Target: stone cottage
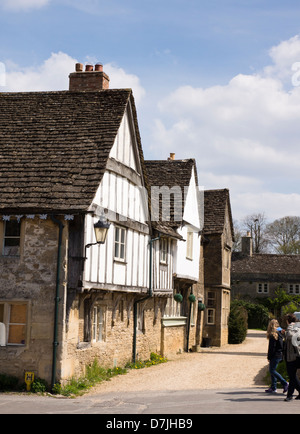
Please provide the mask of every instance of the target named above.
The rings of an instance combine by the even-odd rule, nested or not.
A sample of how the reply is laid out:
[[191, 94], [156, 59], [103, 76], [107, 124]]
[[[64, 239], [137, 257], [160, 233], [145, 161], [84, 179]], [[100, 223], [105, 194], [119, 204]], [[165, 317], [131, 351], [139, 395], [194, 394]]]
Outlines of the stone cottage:
[[277, 289], [282, 288], [289, 294], [293, 294], [300, 295], [300, 255], [266, 254], [257, 254], [253, 253], [253, 244], [251, 235], [248, 232], [247, 236], [242, 237], [242, 252], [234, 252], [232, 258], [232, 271], [231, 275], [232, 295], [235, 298], [253, 299], [267, 297], [274, 297]]

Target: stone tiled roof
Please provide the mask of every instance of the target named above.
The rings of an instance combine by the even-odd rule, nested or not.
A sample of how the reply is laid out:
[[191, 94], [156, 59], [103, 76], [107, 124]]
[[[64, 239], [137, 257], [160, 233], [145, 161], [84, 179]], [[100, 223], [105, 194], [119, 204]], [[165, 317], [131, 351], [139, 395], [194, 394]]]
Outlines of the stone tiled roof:
[[[156, 203], [150, 204], [151, 210], [155, 206], [160, 208], [159, 222], [152, 221], [152, 227], [158, 231], [165, 234], [176, 237], [180, 237], [176, 231], [176, 230], [182, 223], [182, 219], [184, 207], [184, 196], [185, 190], [189, 185], [192, 174], [192, 169], [195, 168], [196, 183], [198, 186], [196, 163], [194, 159], [187, 159], [185, 160], [146, 160], [145, 163], [148, 182], [151, 187], [161, 187], [165, 186], [169, 188], [178, 187], [181, 192], [181, 198], [178, 194], [171, 195], [170, 208], [170, 221], [163, 221], [162, 218], [162, 195], [160, 195], [160, 206]], [[177, 214], [174, 215], [174, 209], [177, 210], [181, 209], [180, 217], [179, 219]], [[149, 192], [149, 197], [151, 197], [151, 192]], [[177, 204], [174, 200], [178, 200]]]
[[84, 211], [90, 206], [105, 170], [107, 160], [127, 105], [130, 100], [131, 102], [141, 160], [143, 159], [134, 101], [131, 89], [111, 90], [93, 92], [72, 92], [66, 91], [54, 92], [0, 93], [0, 213], [7, 212], [48, 210], [61, 211]]
[[204, 227], [203, 234], [218, 234], [223, 233], [224, 229], [226, 212], [226, 207], [228, 206], [230, 221], [231, 228], [232, 234], [234, 234], [233, 227], [230, 202], [229, 189], [218, 189], [214, 190], [204, 190]]
[[239, 275], [248, 274], [254, 274], [293, 275], [298, 274], [300, 277], [300, 255], [289, 255], [267, 254], [254, 254], [251, 256], [245, 255], [240, 252], [234, 252], [232, 255], [232, 275], [234, 279]]

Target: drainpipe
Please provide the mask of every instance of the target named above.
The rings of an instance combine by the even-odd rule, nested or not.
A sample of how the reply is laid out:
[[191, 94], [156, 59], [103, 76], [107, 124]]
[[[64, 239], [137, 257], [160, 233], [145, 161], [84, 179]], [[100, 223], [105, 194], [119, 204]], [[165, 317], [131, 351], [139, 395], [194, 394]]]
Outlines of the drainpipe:
[[149, 258], [149, 284], [148, 295], [142, 299], [134, 301], [134, 313], [133, 311], [134, 318], [134, 322], [133, 343], [133, 363], [137, 362], [136, 361], [136, 349], [137, 329], [137, 306], [138, 304], [147, 300], [152, 297], [153, 293], [152, 286], [152, 261], [153, 263], [152, 256], [152, 246], [153, 242], [159, 240], [160, 238], [160, 234], [157, 238], [151, 239], [150, 239], [149, 243], [150, 247]]
[[57, 346], [59, 345], [58, 338], [58, 322], [59, 300], [60, 302], [59, 293], [60, 278], [61, 260], [62, 233], [64, 226], [61, 221], [57, 219], [51, 214], [51, 219], [59, 228], [58, 248], [57, 257], [56, 285], [55, 303], [54, 324], [54, 328], [53, 351], [52, 368], [51, 391], [56, 383], [56, 378]]
[[[187, 335], [186, 348], [186, 352], [190, 351], [189, 350], [189, 341], [190, 331], [191, 315], [192, 307], [192, 303], [190, 300], [189, 313], [188, 320], [187, 331]], [[191, 293], [189, 294], [193, 294], [193, 287], [191, 287]]]

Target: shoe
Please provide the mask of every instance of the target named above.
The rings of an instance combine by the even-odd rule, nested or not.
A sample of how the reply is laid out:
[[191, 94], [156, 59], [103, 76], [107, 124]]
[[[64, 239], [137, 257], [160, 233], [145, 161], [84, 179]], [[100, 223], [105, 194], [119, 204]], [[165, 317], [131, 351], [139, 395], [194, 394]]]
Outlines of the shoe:
[[291, 396], [287, 396], [284, 401], [288, 402], [294, 399], [293, 398], [292, 396]]
[[264, 391], [267, 393], [274, 394], [278, 393], [277, 392], [276, 388], [275, 390], [270, 387], [270, 388]]
[[283, 394], [285, 394], [287, 392], [289, 384], [288, 383], [284, 385], [283, 390]]
[[300, 400], [300, 394], [294, 399], [296, 400]]

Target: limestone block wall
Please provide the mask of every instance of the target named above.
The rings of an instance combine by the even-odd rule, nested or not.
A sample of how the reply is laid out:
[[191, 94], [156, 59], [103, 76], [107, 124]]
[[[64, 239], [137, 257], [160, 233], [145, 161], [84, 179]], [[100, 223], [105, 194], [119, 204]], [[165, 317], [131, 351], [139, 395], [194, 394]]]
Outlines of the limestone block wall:
[[[79, 297], [73, 304], [69, 318], [69, 324], [64, 343], [64, 357], [62, 363], [61, 377], [64, 380], [72, 376], [78, 377], [84, 373], [87, 365], [91, 365], [96, 358], [99, 364], [104, 367], [125, 366], [126, 363], [132, 361], [133, 349], [133, 328], [134, 324], [133, 313], [133, 303], [134, 299], [132, 294], [124, 294], [108, 293], [101, 296], [97, 304], [103, 308], [104, 315], [103, 322], [103, 341], [98, 341], [84, 342], [84, 311], [83, 296]], [[138, 330], [136, 340], [136, 359], [145, 360], [150, 358], [151, 351], [161, 355], [161, 308], [163, 304], [152, 297], [145, 305], [143, 313], [143, 323], [140, 330]]]
[[[0, 256], [0, 304], [7, 306], [13, 303], [26, 304], [26, 337], [23, 345], [9, 345], [0, 347], [0, 372], [17, 376], [24, 380], [24, 371], [33, 371], [35, 375], [50, 381], [51, 379], [54, 312], [54, 302], [56, 282], [56, 271], [58, 236], [58, 229], [50, 219], [42, 220], [37, 217], [33, 219], [23, 219], [21, 223], [21, 255], [17, 257], [10, 257]], [[62, 282], [64, 281], [65, 259], [65, 238], [63, 238], [62, 258]], [[61, 290], [60, 312], [64, 309], [63, 284]], [[0, 222], [0, 237], [4, 225]], [[62, 324], [60, 320], [60, 330]]]

